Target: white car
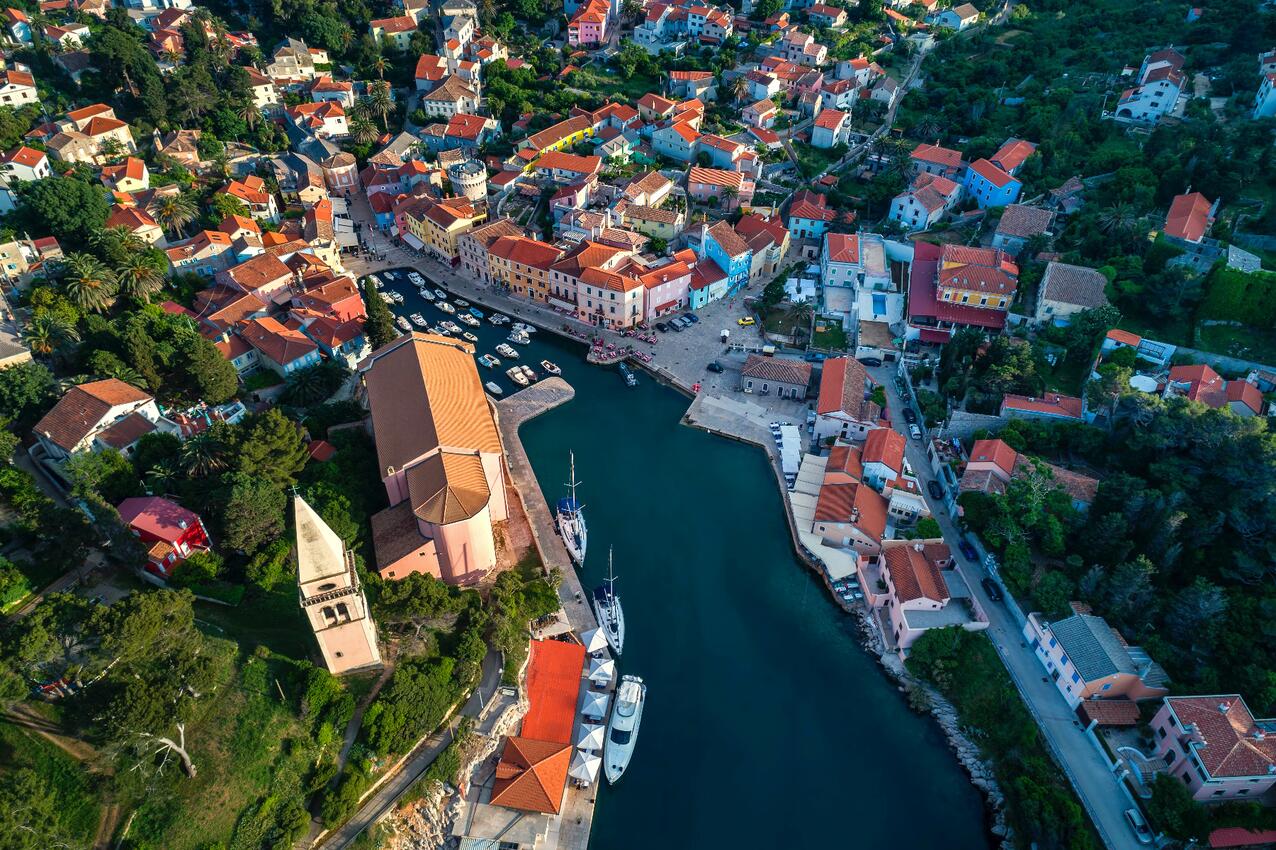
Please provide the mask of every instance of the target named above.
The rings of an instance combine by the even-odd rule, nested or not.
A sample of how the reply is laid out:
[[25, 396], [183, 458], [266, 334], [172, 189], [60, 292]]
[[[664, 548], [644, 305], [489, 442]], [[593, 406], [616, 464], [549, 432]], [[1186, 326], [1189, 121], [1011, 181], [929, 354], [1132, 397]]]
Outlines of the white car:
[[1135, 834], [1138, 841], [1142, 844], [1148, 845], [1152, 843], [1153, 839], [1153, 834], [1142, 815], [1137, 808], [1131, 808], [1124, 811], [1125, 818], [1129, 823]]
[[922, 433], [920, 427], [916, 424], [911, 424], [909, 427], [909, 435], [915, 440], [922, 440]]

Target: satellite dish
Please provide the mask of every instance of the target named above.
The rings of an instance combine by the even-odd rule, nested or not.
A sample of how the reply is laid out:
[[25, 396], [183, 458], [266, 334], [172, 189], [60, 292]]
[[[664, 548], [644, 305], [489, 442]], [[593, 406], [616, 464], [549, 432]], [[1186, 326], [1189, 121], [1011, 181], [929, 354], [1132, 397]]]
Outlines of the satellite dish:
[[1129, 379], [1129, 383], [1132, 388], [1147, 393], [1152, 393], [1156, 391], [1158, 384], [1156, 379], [1147, 375], [1136, 374]]

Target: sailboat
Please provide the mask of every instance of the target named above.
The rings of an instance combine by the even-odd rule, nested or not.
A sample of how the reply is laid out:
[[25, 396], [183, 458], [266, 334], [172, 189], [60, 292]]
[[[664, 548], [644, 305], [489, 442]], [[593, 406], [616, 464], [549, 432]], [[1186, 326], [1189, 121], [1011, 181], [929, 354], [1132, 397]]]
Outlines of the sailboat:
[[567, 485], [570, 489], [570, 496], [559, 499], [556, 508], [556, 516], [558, 527], [568, 553], [575, 564], [582, 565], [585, 559], [587, 544], [587, 530], [582, 506], [576, 498], [577, 483], [574, 472], [574, 452], [570, 456], [570, 481]]
[[607, 581], [593, 591], [593, 606], [599, 623], [609, 644], [617, 655], [622, 654], [625, 631], [624, 618], [620, 600], [614, 589], [615, 578], [612, 567], [612, 554], [609, 548], [609, 573]]

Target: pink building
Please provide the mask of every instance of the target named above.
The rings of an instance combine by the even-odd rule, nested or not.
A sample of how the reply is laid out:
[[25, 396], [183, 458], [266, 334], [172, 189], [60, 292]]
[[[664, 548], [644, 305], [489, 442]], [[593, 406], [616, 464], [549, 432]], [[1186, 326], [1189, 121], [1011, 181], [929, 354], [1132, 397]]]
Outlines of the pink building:
[[1240, 694], [1166, 698], [1150, 724], [1156, 737], [1157, 754], [1169, 765], [1168, 772], [1184, 782], [1196, 800], [1205, 802], [1262, 796], [1276, 785], [1276, 719], [1255, 719]]
[[692, 275], [692, 269], [688, 264], [680, 260], [674, 261], [639, 274], [639, 278], [646, 290], [645, 299], [645, 322], [652, 323], [659, 317], [684, 310], [689, 306], [689, 286]]
[[371, 519], [378, 570], [382, 577], [400, 579], [413, 572], [425, 572], [454, 585], [474, 584], [497, 565], [493, 524], [507, 518], [501, 441], [473, 359], [473, 348], [467, 342], [414, 332], [376, 351], [361, 369], [362, 384], [371, 416], [379, 467], [390, 505]]
[[890, 629], [890, 637], [901, 656], [906, 655], [908, 648], [928, 629], [958, 626], [970, 630], [981, 630], [988, 627], [988, 619], [974, 599], [946, 544], [940, 539], [933, 540], [885, 541], [882, 546], [881, 576], [887, 587], [885, 600]]
[[606, 40], [610, 7], [607, 0], [590, 0], [581, 6], [568, 25], [568, 43], [573, 46], [600, 44]]

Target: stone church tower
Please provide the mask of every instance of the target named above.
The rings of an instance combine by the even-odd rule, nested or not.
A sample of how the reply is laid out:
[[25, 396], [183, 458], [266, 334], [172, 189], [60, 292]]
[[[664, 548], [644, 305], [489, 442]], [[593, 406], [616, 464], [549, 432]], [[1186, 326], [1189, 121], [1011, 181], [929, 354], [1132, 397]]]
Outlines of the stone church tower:
[[375, 627], [354, 566], [353, 554], [346, 549], [342, 541], [299, 495], [293, 501], [297, 552], [299, 599], [322, 653], [324, 665], [332, 674], [339, 675], [354, 670], [377, 666], [382, 663]]

